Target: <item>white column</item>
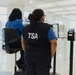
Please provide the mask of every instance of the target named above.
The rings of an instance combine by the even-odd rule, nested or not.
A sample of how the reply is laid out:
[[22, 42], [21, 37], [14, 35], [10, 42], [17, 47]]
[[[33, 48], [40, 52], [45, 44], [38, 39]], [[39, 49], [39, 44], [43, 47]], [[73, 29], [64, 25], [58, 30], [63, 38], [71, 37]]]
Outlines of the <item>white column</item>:
[[9, 4], [7, 10], [7, 15], [8, 17], [14, 8], [19, 8], [22, 12], [22, 16], [23, 22], [24, 24], [24, 7], [25, 9], [24, 5], [16, 4]]

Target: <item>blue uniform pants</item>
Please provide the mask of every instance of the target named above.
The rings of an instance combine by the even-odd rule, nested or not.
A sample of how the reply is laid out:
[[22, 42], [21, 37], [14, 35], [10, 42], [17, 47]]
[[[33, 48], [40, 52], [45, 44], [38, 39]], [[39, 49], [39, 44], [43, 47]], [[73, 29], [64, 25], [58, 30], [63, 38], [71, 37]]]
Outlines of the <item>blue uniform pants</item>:
[[49, 75], [49, 71], [51, 66], [51, 58], [50, 53], [46, 52], [37, 52], [27, 51], [25, 54], [26, 70], [27, 75]]

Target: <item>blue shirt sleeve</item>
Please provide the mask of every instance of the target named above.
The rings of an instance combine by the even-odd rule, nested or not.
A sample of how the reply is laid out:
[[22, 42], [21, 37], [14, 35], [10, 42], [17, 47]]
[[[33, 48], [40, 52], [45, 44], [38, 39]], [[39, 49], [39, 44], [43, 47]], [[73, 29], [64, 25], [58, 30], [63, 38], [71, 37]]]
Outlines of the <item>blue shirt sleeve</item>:
[[48, 32], [47, 38], [48, 36], [48, 41], [50, 41], [57, 38], [56, 37], [56, 36], [52, 28], [50, 28]]

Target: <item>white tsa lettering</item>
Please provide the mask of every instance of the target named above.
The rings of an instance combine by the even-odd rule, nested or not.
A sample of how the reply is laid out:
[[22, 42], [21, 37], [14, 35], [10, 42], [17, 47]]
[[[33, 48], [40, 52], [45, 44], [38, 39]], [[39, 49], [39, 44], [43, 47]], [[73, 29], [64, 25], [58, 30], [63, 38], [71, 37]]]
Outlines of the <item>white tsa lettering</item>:
[[38, 39], [38, 34], [36, 33], [28, 33], [28, 38], [31, 39]]
[[31, 37], [31, 33], [28, 33], [29, 36], [27, 37], [30, 38]]

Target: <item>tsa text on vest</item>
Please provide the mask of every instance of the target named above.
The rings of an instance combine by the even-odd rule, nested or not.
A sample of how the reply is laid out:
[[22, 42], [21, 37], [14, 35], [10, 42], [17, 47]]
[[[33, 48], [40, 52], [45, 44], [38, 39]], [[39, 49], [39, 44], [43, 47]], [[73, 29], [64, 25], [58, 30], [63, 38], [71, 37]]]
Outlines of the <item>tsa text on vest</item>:
[[38, 39], [38, 34], [36, 33], [28, 33], [28, 38], [31, 39]]

